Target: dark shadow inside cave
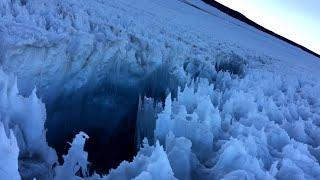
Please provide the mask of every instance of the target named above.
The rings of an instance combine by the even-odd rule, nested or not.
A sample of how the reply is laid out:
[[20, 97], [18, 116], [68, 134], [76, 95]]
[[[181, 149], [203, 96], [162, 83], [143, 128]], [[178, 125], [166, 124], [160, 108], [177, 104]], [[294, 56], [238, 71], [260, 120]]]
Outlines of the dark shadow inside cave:
[[66, 143], [72, 141], [76, 134], [82, 131], [89, 135], [89, 138], [85, 145], [85, 149], [88, 153], [88, 160], [91, 164], [90, 167], [99, 173], [105, 173], [111, 168], [116, 168], [122, 160], [130, 160], [136, 154], [135, 137], [135, 128], [137, 105], [137, 95], [131, 95], [111, 94], [104, 91], [96, 90], [90, 92], [86, 91], [82, 91], [74, 93], [71, 95], [57, 99], [55, 103], [48, 107], [48, 117], [47, 126], [48, 130], [47, 135], [49, 145], [55, 148], [59, 158], [59, 162], [62, 163], [62, 155], [67, 153], [70, 146]]
[[85, 145], [85, 149], [88, 153], [88, 160], [90, 163], [90, 172], [94, 171], [101, 174], [106, 174], [111, 168], [115, 168], [124, 160], [131, 161], [137, 152], [136, 137], [136, 122], [139, 99], [139, 95], [151, 97], [159, 101], [163, 101], [169, 91], [175, 91], [178, 85], [177, 81], [169, 75], [166, 69], [163, 67], [157, 70], [134, 87], [121, 87], [110, 83], [109, 79], [106, 78], [102, 83], [96, 84], [94, 88], [85, 87], [69, 94], [64, 94], [59, 97], [52, 103], [47, 105], [47, 112], [48, 116], [46, 124], [47, 130], [47, 138], [49, 145], [56, 150], [59, 158], [59, 163], [63, 162], [62, 155], [67, 154], [69, 147], [68, 142], [72, 142], [72, 140], [79, 131], [82, 131], [89, 135], [89, 138]]

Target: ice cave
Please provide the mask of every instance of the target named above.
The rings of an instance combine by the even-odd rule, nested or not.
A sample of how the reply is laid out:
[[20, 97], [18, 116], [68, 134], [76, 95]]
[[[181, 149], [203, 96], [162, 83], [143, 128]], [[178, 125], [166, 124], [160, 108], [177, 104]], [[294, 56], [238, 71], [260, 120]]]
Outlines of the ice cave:
[[284, 42], [278, 38], [254, 28], [200, 0], [67, 0], [0, 0], [0, 180], [33, 179], [47, 180], [86, 179], [90, 180], [109, 179], [163, 180], [220, 179], [227, 180], [244, 179], [248, 180], [261, 179], [320, 179], [320, 58], [297, 47]]

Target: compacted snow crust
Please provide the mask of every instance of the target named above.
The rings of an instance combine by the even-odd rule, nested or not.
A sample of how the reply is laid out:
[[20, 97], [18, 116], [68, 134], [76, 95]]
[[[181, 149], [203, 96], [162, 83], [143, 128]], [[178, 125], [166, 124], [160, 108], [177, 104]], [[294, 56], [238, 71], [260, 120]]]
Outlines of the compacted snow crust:
[[[113, 0], [71, 1], [53, 0], [16, 1], [0, 0], [0, 60], [1, 64], [0, 77], [0, 179], [117, 179], [302, 179], [320, 179], [320, 92], [319, 75], [320, 61], [314, 57], [237, 21], [197, 0], [184, 1], [146, 0], [135, 1]], [[103, 175], [89, 172], [88, 153], [84, 151], [84, 145], [90, 137], [84, 132], [79, 132], [70, 144], [70, 148], [67, 154], [63, 156], [63, 162], [58, 163], [56, 152], [47, 144], [45, 125], [47, 118], [46, 105], [52, 105], [60, 99], [68, 100], [69, 95], [101, 88], [99, 96], [89, 96], [99, 103], [118, 109], [120, 114], [124, 114], [127, 108], [133, 105], [136, 96], [139, 100], [136, 127], [136, 145], [139, 149], [132, 162], [124, 161], [116, 168]], [[113, 131], [121, 122], [119, 118], [97, 124], [106, 124], [106, 132]], [[59, 127], [49, 129], [52, 139], [59, 136]], [[89, 118], [86, 123], [90, 125], [98, 123]], [[163, 103], [158, 100], [164, 94], [165, 99]], [[51, 124], [59, 124], [57, 117]], [[195, 8], [189, 4], [200, 7]]]

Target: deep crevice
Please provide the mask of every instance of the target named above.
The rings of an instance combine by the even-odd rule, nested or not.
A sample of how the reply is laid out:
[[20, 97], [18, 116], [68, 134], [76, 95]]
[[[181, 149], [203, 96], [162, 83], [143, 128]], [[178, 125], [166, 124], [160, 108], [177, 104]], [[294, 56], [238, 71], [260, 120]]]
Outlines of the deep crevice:
[[67, 153], [69, 146], [66, 142], [71, 142], [74, 137], [79, 131], [83, 131], [90, 137], [85, 146], [85, 149], [88, 153], [88, 159], [91, 164], [90, 169], [100, 173], [106, 174], [110, 168], [116, 168], [122, 160], [130, 160], [136, 154], [136, 150], [134, 142], [136, 115], [138, 98], [134, 95], [130, 95], [126, 96], [121, 94], [117, 95], [102, 91], [102, 93], [96, 90], [90, 92], [86, 91], [74, 93], [71, 95], [57, 99], [53, 104], [48, 106], [48, 120], [47, 125], [48, 131], [47, 133], [49, 145], [55, 148], [59, 158], [59, 162], [62, 163], [62, 155]]
[[89, 166], [91, 173], [94, 171], [100, 174], [107, 174], [111, 168], [116, 168], [123, 160], [131, 161], [137, 152], [136, 130], [137, 112], [139, 104], [139, 95], [144, 96], [151, 97], [157, 101], [163, 101], [169, 91], [174, 91], [178, 85], [176, 79], [171, 76], [165, 66], [163, 66], [153, 72], [134, 86], [126, 87], [116, 85], [111, 83], [110, 79], [106, 78], [103, 82], [96, 84], [95, 87], [85, 87], [74, 92], [62, 94], [52, 103], [47, 105], [47, 109], [48, 119], [46, 124], [47, 130], [47, 139], [50, 146], [56, 149], [59, 159], [59, 163], [63, 163], [62, 155], [66, 154], [70, 146], [66, 142], [71, 142], [74, 137], [79, 131], [83, 131], [90, 137], [85, 145], [85, 149], [88, 153], [88, 160], [91, 164]]

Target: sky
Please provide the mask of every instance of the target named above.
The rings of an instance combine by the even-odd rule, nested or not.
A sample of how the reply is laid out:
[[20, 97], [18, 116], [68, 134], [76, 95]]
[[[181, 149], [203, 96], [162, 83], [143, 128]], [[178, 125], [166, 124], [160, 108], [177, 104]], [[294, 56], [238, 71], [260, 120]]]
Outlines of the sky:
[[266, 28], [311, 50], [320, 55], [320, 0], [216, 0], [232, 9], [237, 11], [243, 14], [248, 18], [252, 20]]

